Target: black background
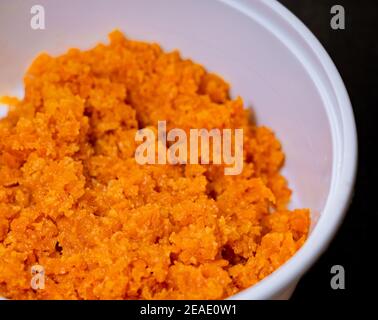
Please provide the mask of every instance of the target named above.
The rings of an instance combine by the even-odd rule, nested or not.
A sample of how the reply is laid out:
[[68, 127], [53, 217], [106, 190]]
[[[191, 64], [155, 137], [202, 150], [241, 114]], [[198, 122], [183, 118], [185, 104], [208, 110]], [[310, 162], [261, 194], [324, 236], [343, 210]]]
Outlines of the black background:
[[[357, 125], [359, 149], [359, 165], [356, 182], [354, 200], [339, 231], [328, 249], [318, 261], [302, 279], [293, 295], [292, 300], [297, 301], [317, 301], [323, 299], [365, 298], [368, 294], [376, 289], [375, 285], [377, 270], [375, 263], [378, 253], [377, 243], [378, 225], [378, 214], [375, 203], [378, 198], [378, 189], [375, 184], [378, 180], [376, 151], [377, 143], [377, 137], [378, 79], [378, 0], [278, 0], [296, 15], [317, 37], [330, 55], [343, 79], [350, 96]], [[346, 273], [346, 290], [332, 290], [330, 286], [330, 268], [336, 264], [344, 266]], [[330, 27], [331, 7], [337, 4], [344, 6], [346, 13], [346, 30], [334, 30]], [[274, 310], [267, 305], [264, 310], [268, 312]], [[316, 313], [316, 304], [310, 309]], [[110, 308], [102, 308], [102, 311], [109, 312]], [[284, 306], [280, 304], [279, 313], [283, 310]], [[71, 308], [60, 308], [61, 312]], [[26, 310], [31, 310], [31, 304]]]
[[[328, 249], [313, 267], [301, 280], [292, 298], [292, 300], [362, 298], [375, 289], [374, 284], [377, 277], [375, 262], [378, 254], [377, 241], [377, 212], [375, 202], [378, 197], [378, 189], [374, 184], [377, 180], [376, 156], [377, 138], [376, 129], [377, 125], [378, 91], [378, 1], [374, 0], [369, 1], [345, 0], [338, 1], [324, 0], [279, 0], [282, 4], [292, 11], [317, 37], [328, 52], [342, 76], [351, 100], [357, 126], [359, 154], [359, 162], [353, 202], [339, 231]], [[330, 284], [331, 275], [330, 268], [336, 264], [342, 265], [345, 269], [345, 290], [332, 290]], [[342, 5], [345, 9], [345, 30], [334, 30], [330, 27], [331, 7], [337, 4]]]

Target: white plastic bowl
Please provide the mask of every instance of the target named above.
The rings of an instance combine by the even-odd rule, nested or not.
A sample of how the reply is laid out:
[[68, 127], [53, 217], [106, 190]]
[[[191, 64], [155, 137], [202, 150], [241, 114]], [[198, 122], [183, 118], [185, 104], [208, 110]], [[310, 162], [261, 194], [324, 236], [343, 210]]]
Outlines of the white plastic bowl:
[[232, 84], [232, 94], [242, 95], [247, 106], [253, 106], [259, 123], [273, 128], [281, 141], [287, 156], [284, 172], [294, 192], [292, 207], [309, 207], [312, 211], [312, 229], [308, 240], [296, 255], [275, 272], [256, 285], [231, 297], [237, 299], [271, 299], [288, 298], [300, 278], [326, 248], [342, 220], [350, 200], [355, 175], [357, 154], [356, 131], [351, 105], [343, 83], [333, 63], [319, 42], [297, 18], [275, 0], [216, 1], [212, 0], [113, 0], [109, 1], [77, 0], [53, 1], [39, 0], [38, 4], [44, 6], [46, 15], [46, 30], [32, 30], [30, 26], [30, 8], [35, 4], [34, 0], [14, 0], [0, 3], [0, 93], [20, 93], [23, 73], [35, 55], [43, 50], [55, 54], [61, 53], [70, 47], [88, 48], [100, 41], [106, 41], [106, 34], [115, 28], [119, 28], [132, 38], [158, 42], [167, 50], [178, 48], [184, 56], [204, 64], [207, 68], [220, 74]]

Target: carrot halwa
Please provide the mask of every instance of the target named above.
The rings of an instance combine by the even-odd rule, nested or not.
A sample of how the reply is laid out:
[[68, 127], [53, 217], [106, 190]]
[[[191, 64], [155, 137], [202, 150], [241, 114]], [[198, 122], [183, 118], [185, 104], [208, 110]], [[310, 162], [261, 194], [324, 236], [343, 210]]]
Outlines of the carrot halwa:
[[[190, 60], [182, 59], [177, 51], [166, 53], [158, 45], [128, 40], [117, 30], [110, 34], [110, 45], [100, 44], [88, 51], [73, 49], [56, 58], [43, 53], [35, 59], [24, 78], [25, 94], [22, 100], [6, 97], [1, 99], [10, 106], [8, 115], [0, 121], [0, 295], [12, 299], [218, 299], [227, 297], [258, 282], [278, 268], [299, 249], [307, 237], [310, 221], [308, 209], [289, 211], [287, 207], [291, 193], [280, 171], [284, 158], [280, 144], [270, 129], [254, 125], [240, 97], [233, 99], [229, 96], [229, 86], [223, 79]], [[244, 163], [241, 175], [225, 176], [221, 165], [139, 165], [135, 160], [135, 133], [139, 128], [156, 127], [158, 120], [167, 120], [167, 127], [188, 130], [192, 128], [242, 128], [244, 132]], [[31, 267], [39, 264], [45, 269], [45, 288], [36, 290], [31, 287]]]

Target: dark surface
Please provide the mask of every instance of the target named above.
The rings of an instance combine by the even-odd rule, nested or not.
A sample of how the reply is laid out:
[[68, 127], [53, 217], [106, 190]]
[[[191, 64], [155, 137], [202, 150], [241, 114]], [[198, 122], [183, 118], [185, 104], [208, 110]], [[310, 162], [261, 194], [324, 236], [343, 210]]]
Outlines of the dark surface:
[[[377, 142], [378, 74], [378, 1], [374, 0], [367, 1], [345, 0], [336, 1], [324, 0], [280, 0], [280, 2], [293, 12], [317, 37], [330, 55], [341, 75], [348, 91], [352, 103], [357, 126], [359, 149], [359, 165], [353, 202], [339, 231], [328, 249], [313, 267], [301, 280], [293, 296], [293, 300], [359, 298], [367, 296], [369, 287], [371, 292], [374, 292], [377, 275], [375, 261], [378, 255], [377, 241], [378, 213], [375, 202], [378, 197], [378, 189], [374, 184], [377, 180], [377, 158], [375, 150], [378, 146]], [[333, 30], [330, 26], [331, 13], [330, 8], [337, 3], [345, 8], [346, 25], [345, 30]], [[333, 290], [330, 285], [331, 274], [329, 269], [336, 264], [342, 265], [345, 269], [345, 290]]]

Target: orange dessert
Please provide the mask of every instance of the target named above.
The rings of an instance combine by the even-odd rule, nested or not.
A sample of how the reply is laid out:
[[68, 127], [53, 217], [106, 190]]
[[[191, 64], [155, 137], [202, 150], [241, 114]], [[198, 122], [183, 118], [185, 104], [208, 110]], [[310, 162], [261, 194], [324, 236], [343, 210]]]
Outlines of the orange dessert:
[[[279, 142], [269, 128], [257, 126], [251, 122], [251, 116], [240, 98], [232, 99], [229, 95], [229, 86], [223, 79], [190, 60], [182, 59], [177, 51], [165, 53], [159, 45], [128, 40], [117, 30], [110, 34], [110, 45], [100, 44], [88, 51], [73, 49], [56, 58], [43, 53], [35, 59], [24, 78], [25, 94], [22, 100], [6, 97], [1, 100], [10, 106], [8, 116], [0, 120], [0, 296], [12, 299], [222, 299], [253, 285], [277, 269], [299, 249], [307, 237], [310, 221], [308, 209], [289, 211], [287, 207], [291, 193], [280, 171], [284, 161], [284, 155]], [[169, 127], [184, 128], [242, 128], [244, 132], [244, 162], [242, 174], [233, 176], [224, 175], [222, 165], [138, 165], [135, 160], [135, 134], [138, 129], [155, 125], [160, 120], [166, 120]], [[45, 274], [45, 289], [33, 289], [31, 269], [34, 265], [44, 266]]]

